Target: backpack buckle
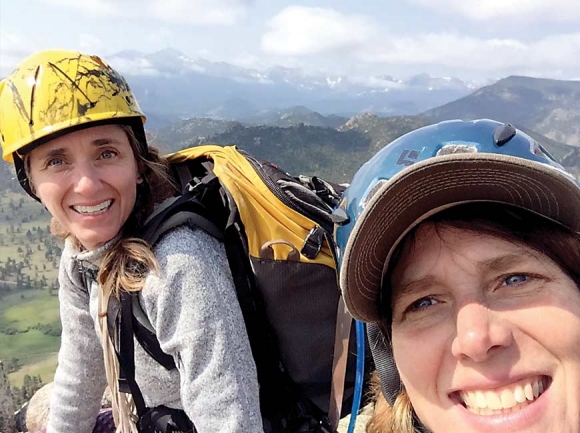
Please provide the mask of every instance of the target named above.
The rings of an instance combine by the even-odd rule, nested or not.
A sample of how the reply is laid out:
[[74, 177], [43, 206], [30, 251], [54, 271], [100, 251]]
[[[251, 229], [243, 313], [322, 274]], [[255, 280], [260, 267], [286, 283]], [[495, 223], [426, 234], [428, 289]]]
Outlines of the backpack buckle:
[[325, 231], [321, 226], [317, 226], [312, 228], [307, 236], [301, 249], [301, 254], [309, 259], [314, 260], [317, 256], [321, 250], [324, 242], [325, 236]]

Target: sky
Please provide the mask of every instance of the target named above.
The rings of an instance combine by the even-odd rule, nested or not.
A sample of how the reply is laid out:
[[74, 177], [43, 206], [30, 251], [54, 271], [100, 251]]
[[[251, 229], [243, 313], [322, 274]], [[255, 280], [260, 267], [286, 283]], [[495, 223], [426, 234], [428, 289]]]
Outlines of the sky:
[[194, 59], [202, 58], [260, 70], [276, 65], [300, 68], [308, 73], [333, 75], [406, 77], [419, 73], [475, 80], [495, 79], [514, 74], [561, 79], [580, 79], [580, 0], [298, 0], [294, 1], [274, 0], [0, 0], [0, 76], [6, 75], [24, 58], [35, 51], [52, 48], [75, 49], [107, 58], [122, 50], [137, 50], [146, 54], [171, 47]]

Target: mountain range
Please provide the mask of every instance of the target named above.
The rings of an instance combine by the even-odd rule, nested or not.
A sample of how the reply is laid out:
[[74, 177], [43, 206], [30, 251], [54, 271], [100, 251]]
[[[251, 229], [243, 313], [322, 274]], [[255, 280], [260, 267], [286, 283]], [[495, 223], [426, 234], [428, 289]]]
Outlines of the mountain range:
[[[146, 126], [153, 144], [166, 153], [186, 147], [205, 143], [234, 144], [261, 158], [272, 160], [292, 173], [317, 174], [336, 181], [348, 181], [360, 165], [390, 141], [409, 131], [440, 120], [460, 118], [468, 119], [485, 117], [512, 123], [531, 135], [569, 168], [580, 174], [580, 149], [573, 146], [580, 146], [580, 82], [551, 80], [513, 76], [476, 90], [468, 95], [416, 115], [394, 116], [381, 116], [366, 111], [353, 116], [322, 113], [304, 105], [258, 110], [251, 109], [256, 105], [240, 97], [230, 98], [239, 107], [246, 107], [233, 121], [217, 108], [225, 106], [217, 104], [206, 116], [183, 119], [170, 111], [152, 111], [143, 106], [149, 118]], [[157, 108], [168, 102], [168, 95], [163, 94], [166, 86], [173, 86], [172, 95], [183, 95], [188, 92], [195, 93], [195, 87], [187, 87], [188, 80], [199, 79], [199, 75], [209, 80], [229, 80], [241, 84], [241, 74], [249, 71], [225, 64], [202, 63], [208, 68], [216, 66], [213, 76], [181, 70], [189, 60], [183, 59], [174, 52], [160, 52], [147, 63], [142, 62], [141, 53], [124, 53], [125, 58], [141, 61], [141, 67], [166, 62], [166, 74], [174, 74], [172, 79], [158, 71], [149, 75], [151, 85], [145, 95], [165, 95], [157, 103]], [[9, 178], [14, 176], [4, 165], [0, 170], [0, 177]], [[182, 97], [181, 103], [191, 111], [195, 111], [196, 101], [191, 100], [189, 106]], [[194, 71], [202, 67], [192, 62], [190, 68]], [[144, 77], [136, 74], [130, 82], [143, 83], [135, 78]], [[16, 182], [11, 178], [9, 183], [17, 190]], [[253, 81], [250, 86], [263, 85]], [[180, 92], [179, 82], [185, 86]], [[229, 74], [230, 78], [221, 77]]]
[[580, 81], [568, 81], [545, 79], [517, 76], [511, 76], [477, 90], [469, 95], [436, 108], [426, 111], [421, 115], [435, 121], [456, 118], [470, 119], [483, 118], [491, 118], [502, 121], [510, 122], [518, 126], [530, 129], [557, 141], [580, 147]]
[[167, 118], [215, 117], [230, 120], [250, 121], [270, 111], [274, 111], [293, 106], [305, 106], [323, 115], [333, 114], [349, 118], [363, 111], [370, 111], [382, 115], [416, 114], [467, 95], [477, 88], [480, 84], [451, 77], [433, 77], [427, 74], [421, 74], [405, 79], [399, 79], [389, 76], [367, 76], [363, 77], [335, 76], [308, 74], [299, 68], [272, 67], [264, 71], [237, 66], [223, 62], [212, 62], [201, 58], [193, 59], [174, 49], [167, 49], [149, 54], [136, 51], [122, 51], [108, 58], [109, 62], [127, 77], [143, 109], [149, 114], [152, 127], [167, 126]]

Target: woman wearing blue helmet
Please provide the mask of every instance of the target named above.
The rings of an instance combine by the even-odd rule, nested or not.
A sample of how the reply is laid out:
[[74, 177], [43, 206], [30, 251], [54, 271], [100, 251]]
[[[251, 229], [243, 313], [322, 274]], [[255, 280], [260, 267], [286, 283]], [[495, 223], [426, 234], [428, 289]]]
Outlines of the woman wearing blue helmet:
[[369, 338], [387, 405], [376, 412], [368, 428], [372, 432], [411, 433], [539, 432], [580, 433], [580, 185], [530, 137], [511, 126], [488, 120], [443, 122], [411, 132], [385, 147], [357, 172], [336, 215], [336, 237], [340, 267], [340, 283], [347, 306], [354, 317], [368, 323]]

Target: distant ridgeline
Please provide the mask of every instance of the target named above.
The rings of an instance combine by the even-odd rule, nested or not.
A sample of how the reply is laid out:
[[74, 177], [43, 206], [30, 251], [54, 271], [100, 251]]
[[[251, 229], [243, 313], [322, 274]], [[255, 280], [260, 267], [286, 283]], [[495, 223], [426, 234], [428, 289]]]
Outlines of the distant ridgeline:
[[534, 78], [519, 76], [510, 76], [491, 85], [479, 89], [467, 96], [423, 113], [424, 116], [434, 121], [456, 118], [472, 119], [481, 118], [490, 118], [501, 121], [510, 122], [543, 135], [553, 140], [575, 146], [580, 146], [580, 81], [570, 81]]
[[[338, 182], [349, 182], [357, 168], [385, 144], [403, 134], [428, 123], [425, 119], [414, 117], [399, 117], [383, 118], [369, 114], [362, 114], [346, 121], [336, 128], [310, 125], [304, 122], [309, 119], [301, 112], [295, 125], [289, 117], [284, 118], [285, 127], [243, 125], [238, 122], [201, 118], [196, 118], [180, 122], [173, 127], [161, 129], [155, 133], [155, 144], [165, 151], [176, 151], [189, 146], [211, 143], [236, 146], [260, 158], [274, 162], [293, 175], [302, 174], [316, 175]], [[313, 122], [320, 123], [320, 115], [313, 112]], [[336, 116], [329, 116], [329, 123], [336, 122]]]
[[[182, 121], [173, 128], [165, 128], [156, 133], [156, 143], [165, 151], [175, 151], [186, 147], [208, 143], [215, 143], [225, 145], [235, 145], [258, 157], [274, 162], [293, 175], [302, 174], [317, 175], [336, 182], [349, 182], [358, 168], [375, 153], [391, 141], [408, 132], [435, 122], [427, 117], [414, 116], [381, 117], [371, 114], [365, 113], [354, 117], [336, 128], [307, 125], [302, 122], [288, 127], [242, 125], [241, 123], [222, 120], [198, 118]], [[557, 142], [520, 125], [516, 124], [540, 143], [556, 158], [576, 174], [580, 173], [580, 148]]]

